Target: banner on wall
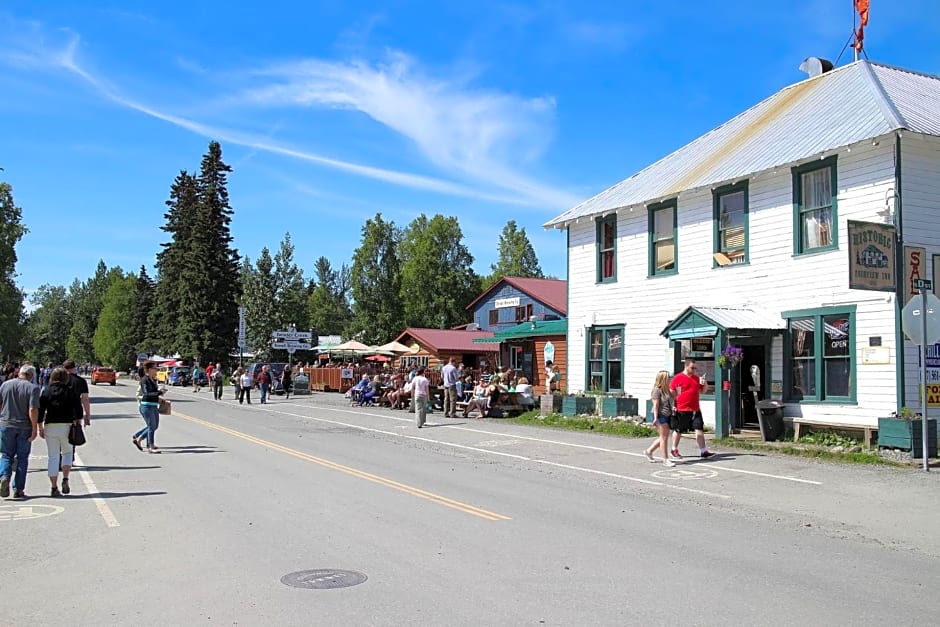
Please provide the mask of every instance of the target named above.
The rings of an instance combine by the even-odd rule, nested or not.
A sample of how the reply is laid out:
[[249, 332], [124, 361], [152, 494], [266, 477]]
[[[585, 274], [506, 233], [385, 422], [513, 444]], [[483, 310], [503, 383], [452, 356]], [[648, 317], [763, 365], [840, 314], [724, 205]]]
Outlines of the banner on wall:
[[849, 289], [885, 291], [893, 292], [896, 288], [895, 263], [895, 227], [892, 225], [848, 220], [849, 253]]
[[904, 299], [902, 305], [908, 303], [913, 296], [920, 292], [914, 288], [914, 279], [927, 279], [926, 249], [922, 247], [909, 246], [905, 246], [903, 259], [904, 267]]

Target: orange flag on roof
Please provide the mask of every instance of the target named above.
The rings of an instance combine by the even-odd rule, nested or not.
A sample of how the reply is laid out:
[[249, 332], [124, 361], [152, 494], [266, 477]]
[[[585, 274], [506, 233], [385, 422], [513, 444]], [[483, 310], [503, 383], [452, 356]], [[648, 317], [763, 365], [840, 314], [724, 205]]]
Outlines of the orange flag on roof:
[[863, 27], [867, 25], [869, 20], [869, 16], [870, 0], [855, 0], [855, 8], [859, 15], [861, 22], [861, 26]]
[[855, 42], [853, 46], [855, 50], [860, 52], [864, 47], [864, 27], [868, 24], [869, 16], [870, 0], [854, 0], [855, 4], [855, 7], [860, 19], [860, 24], [855, 37]]

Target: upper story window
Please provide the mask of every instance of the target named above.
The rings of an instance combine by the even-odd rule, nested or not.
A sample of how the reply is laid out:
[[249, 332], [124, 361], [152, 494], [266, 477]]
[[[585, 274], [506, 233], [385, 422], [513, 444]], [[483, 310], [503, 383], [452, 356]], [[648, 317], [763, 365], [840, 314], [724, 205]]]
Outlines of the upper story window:
[[494, 308], [494, 309], [489, 310], [488, 315], [488, 322], [489, 326], [493, 326], [499, 324], [499, 310]]
[[597, 220], [597, 237], [596, 241], [597, 255], [597, 282], [616, 282], [616, 276], [617, 215], [611, 215]]
[[794, 253], [798, 255], [822, 250], [838, 248], [837, 185], [837, 176], [836, 157], [831, 157], [820, 161], [793, 168], [794, 208]]
[[718, 266], [723, 266], [748, 263], [748, 187], [746, 182], [737, 185], [722, 187], [713, 192], [714, 204], [715, 240], [714, 260]]
[[534, 305], [530, 304], [515, 307], [515, 322], [521, 322], [528, 321], [533, 314], [533, 306]]
[[649, 272], [651, 276], [676, 273], [677, 269], [677, 201], [670, 201], [649, 207]]

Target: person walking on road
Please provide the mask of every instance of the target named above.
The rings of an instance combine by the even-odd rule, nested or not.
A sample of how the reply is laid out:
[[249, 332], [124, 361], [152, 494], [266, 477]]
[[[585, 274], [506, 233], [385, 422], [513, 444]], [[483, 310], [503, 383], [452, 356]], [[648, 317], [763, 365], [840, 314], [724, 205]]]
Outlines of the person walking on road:
[[704, 424], [700, 406], [700, 393], [707, 388], [706, 377], [698, 375], [695, 358], [686, 358], [683, 371], [674, 376], [670, 385], [670, 390], [675, 396], [675, 409], [671, 423], [672, 428], [675, 433], [672, 452], [673, 458], [680, 459], [679, 445], [682, 433], [687, 432], [690, 428], [694, 431], [699, 450], [700, 457], [704, 459], [715, 455], [706, 448], [704, 433]]
[[251, 404], [250, 392], [253, 385], [253, 377], [251, 372], [247, 369], [239, 376], [239, 399], [238, 397], [239, 404], [243, 404], [243, 401], [247, 400], [247, 404]]
[[258, 387], [260, 394], [260, 404], [266, 404], [268, 394], [270, 390], [272, 382], [269, 365], [264, 365], [257, 379]]
[[651, 394], [652, 408], [652, 423], [658, 432], [659, 436], [644, 452], [647, 459], [653, 464], [657, 461], [652, 455], [658, 448], [661, 452], [662, 464], [667, 467], [672, 467], [676, 464], [668, 458], [669, 447], [669, 438], [672, 416], [674, 412], [674, 398], [669, 388], [670, 376], [668, 371], [662, 370], [657, 373]]
[[425, 425], [426, 421], [427, 410], [430, 386], [430, 382], [425, 375], [425, 367], [420, 367], [411, 383], [412, 385], [417, 427], [420, 429]]
[[202, 372], [199, 367], [198, 364], [194, 364], [192, 371], [193, 392], [197, 393], [201, 391]]
[[31, 445], [38, 433], [39, 389], [32, 381], [36, 375], [35, 368], [31, 365], [24, 365], [19, 368], [17, 378], [4, 381], [0, 388], [0, 497], [5, 498], [10, 497], [10, 485], [15, 463], [14, 499], [27, 499], [25, 489]]
[[[50, 496], [55, 497], [70, 493], [69, 475], [73, 464], [75, 448], [69, 441], [69, 435], [72, 424], [82, 420], [83, 412], [81, 401], [69, 384], [69, 376], [65, 368], [54, 368], [50, 378], [49, 386], [41, 393], [38, 420], [38, 433], [46, 442], [48, 454], [48, 474], [51, 486]], [[62, 473], [61, 492], [58, 483], [60, 468]]]
[[280, 381], [286, 397], [288, 401], [292, 390], [292, 371], [289, 364], [282, 370]]
[[146, 428], [134, 434], [134, 442], [138, 449], [142, 449], [140, 441], [145, 436], [147, 445], [147, 452], [153, 454], [161, 452], [155, 444], [155, 433], [159, 426], [159, 405], [160, 397], [167, 391], [156, 383], [156, 377], [157, 367], [155, 362], [149, 361], [143, 365], [144, 373], [140, 383], [140, 411], [146, 422]]
[[444, 418], [457, 418], [457, 393], [458, 371], [456, 364], [456, 358], [451, 357], [441, 371], [442, 377], [442, 385], [444, 389]]
[[87, 382], [81, 375], [76, 372], [76, 365], [73, 359], [68, 359], [62, 364], [69, 375], [69, 383], [75, 393], [79, 396], [84, 412], [84, 426], [90, 426], [91, 413], [89, 395], [89, 390]]
[[211, 378], [210, 380], [213, 392], [213, 396], [214, 400], [221, 400], [224, 381], [224, 376], [220, 364], [217, 363], [213, 369]]

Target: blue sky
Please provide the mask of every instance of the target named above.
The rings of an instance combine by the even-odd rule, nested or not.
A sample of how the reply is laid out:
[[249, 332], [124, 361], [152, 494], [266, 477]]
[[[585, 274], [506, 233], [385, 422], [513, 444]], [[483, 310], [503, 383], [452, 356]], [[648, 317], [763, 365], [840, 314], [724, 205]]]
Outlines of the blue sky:
[[[180, 169], [196, 169], [210, 139], [218, 139], [234, 171], [229, 181], [235, 242], [240, 252], [254, 258], [264, 245], [274, 250], [287, 230], [293, 235], [299, 262], [309, 274], [321, 254], [338, 266], [350, 260], [364, 221], [377, 212], [403, 226], [421, 213], [457, 215], [479, 272], [488, 272], [502, 226], [511, 218], [527, 229], [546, 273], [565, 277], [564, 233], [541, 229], [545, 221], [656, 160], [801, 77], [797, 65], [810, 54], [836, 60], [852, 29], [852, 0], [737, 0], [594, 2], [456, 2], [354, 1], [235, 3], [207, 2], [42, 2], [9, 0], [0, 5], [0, 176], [11, 183], [30, 232], [19, 247], [19, 283], [29, 292], [42, 283], [64, 284], [91, 275], [99, 258], [129, 270], [151, 265], [165, 235], [160, 229], [170, 184]], [[940, 17], [935, 0], [873, 0], [865, 46], [872, 60], [940, 74]]]

